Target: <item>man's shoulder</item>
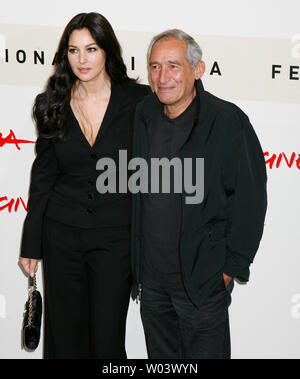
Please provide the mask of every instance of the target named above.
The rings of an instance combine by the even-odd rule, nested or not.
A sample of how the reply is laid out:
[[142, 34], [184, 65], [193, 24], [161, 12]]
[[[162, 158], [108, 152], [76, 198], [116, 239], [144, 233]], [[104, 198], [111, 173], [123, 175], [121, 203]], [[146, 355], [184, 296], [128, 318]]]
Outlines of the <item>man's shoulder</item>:
[[219, 126], [221, 130], [223, 130], [228, 139], [233, 138], [238, 135], [243, 131], [253, 129], [253, 128], [248, 117], [242, 109], [237, 105], [232, 102], [222, 99], [210, 93], [205, 91], [206, 104], [208, 108], [213, 107], [215, 115], [214, 120], [215, 124]]
[[[218, 118], [228, 122], [236, 125], [239, 124], [241, 125], [248, 121], [249, 121], [248, 116], [244, 113], [242, 109], [232, 102], [218, 97], [214, 95], [207, 91], [203, 91], [200, 97], [200, 103], [202, 100], [205, 104], [205, 108], [212, 109], [215, 114]], [[138, 116], [144, 119], [151, 118], [159, 111], [160, 107], [160, 103], [156, 95], [153, 92], [143, 97], [144, 98], [137, 104], [136, 110]], [[200, 107], [200, 113], [201, 111], [201, 105]]]
[[141, 115], [145, 117], [153, 115], [153, 111], [154, 112], [159, 110], [159, 104], [160, 104], [156, 96], [152, 91], [151, 93], [149, 93], [145, 96], [143, 98], [139, 103], [137, 106], [136, 111], [139, 115]]
[[232, 102], [218, 97], [214, 95], [209, 92], [206, 91], [204, 92], [208, 106], [212, 106], [214, 107], [216, 112], [222, 116], [228, 118], [248, 118], [247, 116], [241, 108]]
[[141, 84], [135, 81], [131, 81], [123, 84], [123, 88], [126, 92], [126, 95], [130, 97], [138, 98], [142, 98], [141, 99], [151, 93], [151, 89], [149, 85]]

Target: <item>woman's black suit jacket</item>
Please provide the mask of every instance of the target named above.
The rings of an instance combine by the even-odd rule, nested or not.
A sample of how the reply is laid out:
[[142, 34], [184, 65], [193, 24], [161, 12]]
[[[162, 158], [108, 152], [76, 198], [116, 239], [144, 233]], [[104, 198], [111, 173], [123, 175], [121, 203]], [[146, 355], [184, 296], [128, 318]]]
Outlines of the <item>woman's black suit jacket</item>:
[[102, 124], [92, 148], [83, 133], [70, 107], [68, 121], [69, 136], [67, 140], [54, 143], [48, 139], [38, 137], [36, 144], [36, 151], [37, 155], [32, 167], [28, 206], [28, 211], [24, 224], [20, 256], [27, 258], [42, 259], [41, 243], [42, 239], [42, 227], [45, 214], [46, 215], [60, 222], [77, 227], [90, 228], [113, 226], [129, 225], [131, 216], [131, 197], [129, 193], [111, 193], [101, 194], [96, 191], [96, 179], [102, 173], [96, 170], [96, 164], [99, 158], [108, 157], [114, 159], [118, 173], [118, 160], [119, 150], [127, 150], [128, 159], [131, 155], [134, 112], [136, 105], [151, 90], [148, 86], [134, 83], [120, 84], [112, 83], [110, 100]]

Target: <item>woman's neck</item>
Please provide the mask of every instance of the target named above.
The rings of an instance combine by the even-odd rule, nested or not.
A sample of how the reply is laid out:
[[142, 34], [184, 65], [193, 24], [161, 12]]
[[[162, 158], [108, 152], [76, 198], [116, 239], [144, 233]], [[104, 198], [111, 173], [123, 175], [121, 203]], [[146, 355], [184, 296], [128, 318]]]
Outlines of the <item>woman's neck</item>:
[[80, 81], [78, 80], [75, 84], [74, 88], [73, 93], [78, 99], [83, 100], [95, 100], [101, 98], [105, 98], [109, 96], [111, 91], [111, 83], [110, 79], [108, 75], [105, 75], [107, 76], [98, 79], [86, 82]]

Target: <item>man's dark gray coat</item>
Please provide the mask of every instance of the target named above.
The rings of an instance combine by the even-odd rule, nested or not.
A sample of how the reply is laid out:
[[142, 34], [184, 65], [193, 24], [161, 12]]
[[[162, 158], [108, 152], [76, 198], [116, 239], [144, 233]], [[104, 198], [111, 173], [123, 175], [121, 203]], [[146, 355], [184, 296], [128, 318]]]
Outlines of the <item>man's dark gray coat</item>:
[[[249, 268], [258, 249], [262, 235], [267, 204], [266, 182], [267, 180], [264, 156], [257, 136], [247, 117], [236, 105], [218, 98], [204, 90], [201, 80], [197, 80], [196, 86], [200, 99], [200, 104], [198, 118], [179, 152], [179, 158], [199, 158], [204, 158], [204, 198], [200, 204], [185, 204], [185, 197], [190, 195], [182, 191], [182, 219], [179, 251], [182, 277], [185, 289], [193, 303], [199, 308], [224, 273], [246, 283], [249, 279]], [[154, 93], [144, 98], [137, 108], [134, 129], [133, 157], [141, 157], [147, 160], [149, 148], [162, 105]], [[141, 246], [142, 216], [141, 193], [133, 194], [132, 211], [132, 266], [134, 275], [133, 298], [137, 296], [139, 284], [142, 283], [141, 270]], [[192, 176], [195, 180], [195, 171]]]

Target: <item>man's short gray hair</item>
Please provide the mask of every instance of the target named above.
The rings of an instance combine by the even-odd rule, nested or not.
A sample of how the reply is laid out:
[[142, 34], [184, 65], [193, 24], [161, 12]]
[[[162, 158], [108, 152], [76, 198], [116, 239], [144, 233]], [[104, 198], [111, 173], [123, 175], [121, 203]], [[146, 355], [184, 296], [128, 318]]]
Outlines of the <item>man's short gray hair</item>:
[[202, 51], [200, 47], [196, 41], [189, 35], [183, 31], [178, 29], [171, 29], [163, 32], [153, 37], [150, 43], [147, 54], [147, 61], [149, 66], [151, 54], [153, 46], [160, 40], [167, 37], [174, 37], [178, 39], [186, 41], [187, 45], [186, 57], [190, 65], [191, 69], [195, 69], [196, 65], [202, 60]]

